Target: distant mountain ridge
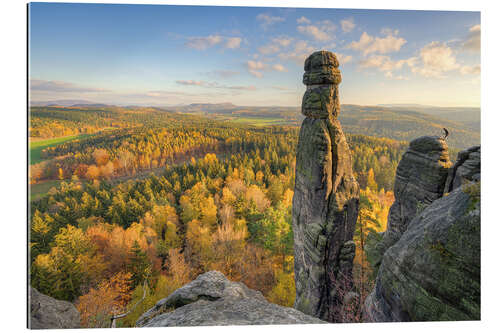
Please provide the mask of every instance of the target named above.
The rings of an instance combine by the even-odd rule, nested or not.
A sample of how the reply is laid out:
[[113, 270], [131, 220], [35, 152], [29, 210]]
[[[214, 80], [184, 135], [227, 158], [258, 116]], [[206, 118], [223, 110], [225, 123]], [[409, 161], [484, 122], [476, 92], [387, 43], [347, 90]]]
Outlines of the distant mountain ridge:
[[67, 106], [65, 107], [71, 106], [75, 104], [85, 104], [94, 103], [86, 100], [76, 100], [66, 99], [68, 100], [63, 100], [43, 101], [30, 101], [30, 106]]
[[[343, 104], [339, 119], [347, 133], [356, 134], [362, 134], [399, 140], [410, 141], [423, 134], [430, 135], [442, 135], [444, 126], [451, 132], [447, 141], [453, 147], [461, 149], [480, 144], [480, 108], [442, 108], [438, 107], [364, 106], [349, 104]], [[280, 125], [299, 126], [303, 119], [299, 107], [285, 107], [271, 106], [267, 107], [245, 106], [238, 106], [231, 103], [194, 103], [187, 105], [183, 105], [146, 108], [152, 110], [192, 114], [196, 114], [221, 120], [252, 123], [257, 122], [266, 125]], [[59, 100], [60, 107], [63, 103], [71, 107], [90, 110], [111, 108], [116, 111], [120, 109], [143, 108], [138, 106], [124, 106], [120, 107], [80, 100]]]

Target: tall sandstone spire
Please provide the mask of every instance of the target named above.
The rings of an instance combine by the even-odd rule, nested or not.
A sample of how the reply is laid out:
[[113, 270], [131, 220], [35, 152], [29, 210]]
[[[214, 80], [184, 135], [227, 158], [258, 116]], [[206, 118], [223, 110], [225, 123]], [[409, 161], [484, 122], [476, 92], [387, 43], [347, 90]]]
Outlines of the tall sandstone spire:
[[342, 322], [342, 301], [352, 287], [352, 266], [355, 250], [353, 235], [358, 214], [359, 196], [359, 186], [353, 175], [350, 151], [338, 118], [340, 111], [339, 91], [338, 86], [342, 80], [338, 61], [334, 53], [326, 51], [319, 51], [310, 55], [305, 61], [303, 82], [307, 87], [302, 104], [302, 112], [306, 117], [302, 123], [297, 150], [295, 188], [293, 202], [293, 219], [296, 293], [295, 308], [307, 314], [332, 322]]

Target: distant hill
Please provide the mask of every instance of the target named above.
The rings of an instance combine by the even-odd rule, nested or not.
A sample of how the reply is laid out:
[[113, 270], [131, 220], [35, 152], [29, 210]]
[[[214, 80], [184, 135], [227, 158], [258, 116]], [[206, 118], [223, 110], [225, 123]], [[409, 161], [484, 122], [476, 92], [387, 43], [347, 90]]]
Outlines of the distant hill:
[[[451, 147], [461, 149], [480, 144], [480, 108], [444, 108], [428, 106], [365, 106], [344, 104], [339, 117], [345, 132], [352, 134], [359, 134], [408, 141], [423, 135], [442, 135], [444, 126], [450, 131], [448, 142]], [[278, 125], [299, 126], [304, 118], [300, 111], [300, 107], [282, 107], [272, 106], [266, 107], [244, 106], [238, 106], [231, 103], [220, 103], [216, 104], [200, 103], [179, 106], [163, 107], [119, 107], [96, 103], [77, 103], [73, 100], [58, 101], [60, 106], [67, 104], [75, 108], [71, 117], [77, 117], [77, 107], [86, 114], [90, 111], [110, 111], [119, 113], [129, 110], [139, 110], [145, 112], [169, 112], [201, 115], [214, 119], [239, 123], [245, 123], [261, 126]]]
[[450, 146], [461, 149], [480, 144], [480, 128], [473, 125], [473, 123], [469, 123], [462, 117], [462, 121], [452, 118], [440, 117], [422, 112], [421, 110], [415, 111], [410, 108], [401, 108], [365, 107], [357, 105], [344, 105], [339, 118], [346, 132], [354, 134], [362, 134], [408, 141], [423, 135], [443, 135], [442, 127], [446, 127], [450, 131], [450, 135], [447, 140]]
[[400, 107], [409, 108], [407, 107], [416, 108], [426, 108], [430, 107], [431, 108], [436, 107], [434, 106], [418, 104], [406, 103], [408, 104], [377, 104], [377, 106], [388, 107]]
[[462, 123], [471, 129], [479, 131], [480, 129], [480, 107], [440, 107], [424, 105], [414, 104], [381, 104], [380, 106], [387, 107], [395, 111], [404, 111], [413, 110], [442, 118], [444, 119]]
[[[450, 131], [449, 145], [456, 148], [466, 148], [480, 143], [480, 108], [446, 108], [412, 104], [385, 106], [364, 106], [349, 104], [344, 104], [339, 118], [345, 131], [354, 134], [362, 134], [401, 140], [410, 140], [423, 135], [442, 135], [444, 126]], [[237, 106], [230, 103], [223, 103], [219, 104], [195, 104], [165, 108], [176, 112], [201, 114], [218, 118], [237, 121], [245, 119], [250, 123], [259, 122], [269, 124], [284, 124], [296, 126], [300, 126], [303, 117], [300, 111], [300, 107], [269, 107]]]
[[[30, 104], [32, 106], [62, 106], [67, 107], [77, 105], [81, 105], [86, 104], [84, 105], [93, 104], [99, 104], [94, 102], [86, 100], [79, 100], [66, 99], [62, 100], [44, 101], [31, 101]], [[103, 105], [105, 104], [101, 104], [99, 105]]]

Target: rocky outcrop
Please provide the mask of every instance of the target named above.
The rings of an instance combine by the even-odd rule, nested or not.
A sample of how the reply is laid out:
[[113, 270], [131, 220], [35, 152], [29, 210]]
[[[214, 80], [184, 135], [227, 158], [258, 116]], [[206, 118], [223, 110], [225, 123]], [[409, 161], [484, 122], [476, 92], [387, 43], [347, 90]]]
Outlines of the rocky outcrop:
[[135, 324], [140, 327], [189, 326], [230, 325], [294, 324], [319, 323], [325, 323], [318, 319], [304, 314], [294, 309], [281, 306], [267, 302], [263, 295], [259, 292], [248, 288], [243, 283], [229, 281], [221, 272], [211, 271], [198, 276], [195, 280], [173, 292], [170, 296], [159, 301], [156, 305], [141, 316]]
[[446, 184], [446, 192], [450, 192], [455, 189], [467, 182], [480, 181], [480, 171], [481, 167], [480, 158], [480, 146], [475, 146], [460, 152], [457, 157], [457, 161], [453, 167], [450, 171]]
[[410, 142], [409, 147], [403, 156], [397, 168], [394, 186], [394, 192], [395, 200], [390, 209], [388, 218], [387, 229], [384, 233], [382, 241], [376, 245], [375, 258], [374, 266], [378, 266], [383, 255], [388, 248], [396, 243], [406, 231], [411, 220], [426, 207], [437, 199], [443, 196], [446, 182], [449, 171], [452, 167], [452, 163], [449, 158], [447, 142], [440, 137], [428, 136], [423, 136]]
[[353, 175], [350, 151], [338, 118], [340, 110], [339, 91], [338, 86], [341, 81], [341, 74], [338, 68], [339, 64], [335, 54], [325, 51], [312, 53], [305, 61], [303, 82], [307, 87], [302, 104], [302, 113], [306, 116], [300, 129], [296, 160], [296, 172], [292, 214], [294, 238], [296, 299], [295, 308], [307, 314], [332, 322], [340, 321], [339, 315], [342, 307], [343, 296], [347, 295], [352, 285], [352, 263], [355, 251], [352, 239], [358, 213], [359, 195], [359, 187]]
[[35, 288], [29, 287], [29, 302], [30, 308], [29, 327], [32, 329], [53, 329], [76, 328], [80, 328], [80, 316], [78, 311], [72, 303], [66, 301], [58, 300], [38, 292]]
[[467, 158], [462, 152], [451, 173], [453, 178], [460, 177], [470, 180], [457, 188], [453, 186], [451, 192], [434, 201], [419, 213], [408, 223], [407, 228], [398, 241], [385, 252], [378, 273], [374, 290], [366, 300], [364, 310], [364, 320], [382, 322], [395, 321], [480, 320], [480, 182], [474, 180], [480, 179], [479, 172], [458, 172], [465, 169], [473, 170], [481, 157], [470, 152], [479, 152], [479, 148], [468, 149], [469, 154]]

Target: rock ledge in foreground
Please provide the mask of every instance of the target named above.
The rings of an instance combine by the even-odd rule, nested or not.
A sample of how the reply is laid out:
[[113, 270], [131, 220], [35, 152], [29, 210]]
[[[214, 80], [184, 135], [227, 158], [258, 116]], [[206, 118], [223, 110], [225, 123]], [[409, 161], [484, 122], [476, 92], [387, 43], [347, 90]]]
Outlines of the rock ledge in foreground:
[[298, 324], [326, 323], [318, 319], [307, 315], [295, 309], [269, 303], [260, 292], [246, 287], [243, 283], [230, 281], [221, 273], [217, 271], [211, 271], [200, 275], [196, 279], [180, 288], [167, 297], [161, 300], [152, 308], [142, 315], [136, 323], [138, 327], [196, 326], [233, 325]]
[[71, 303], [66, 301], [58, 300], [38, 292], [35, 288], [29, 287], [30, 305], [29, 329], [53, 329], [76, 328], [80, 328], [80, 315], [75, 306]]

